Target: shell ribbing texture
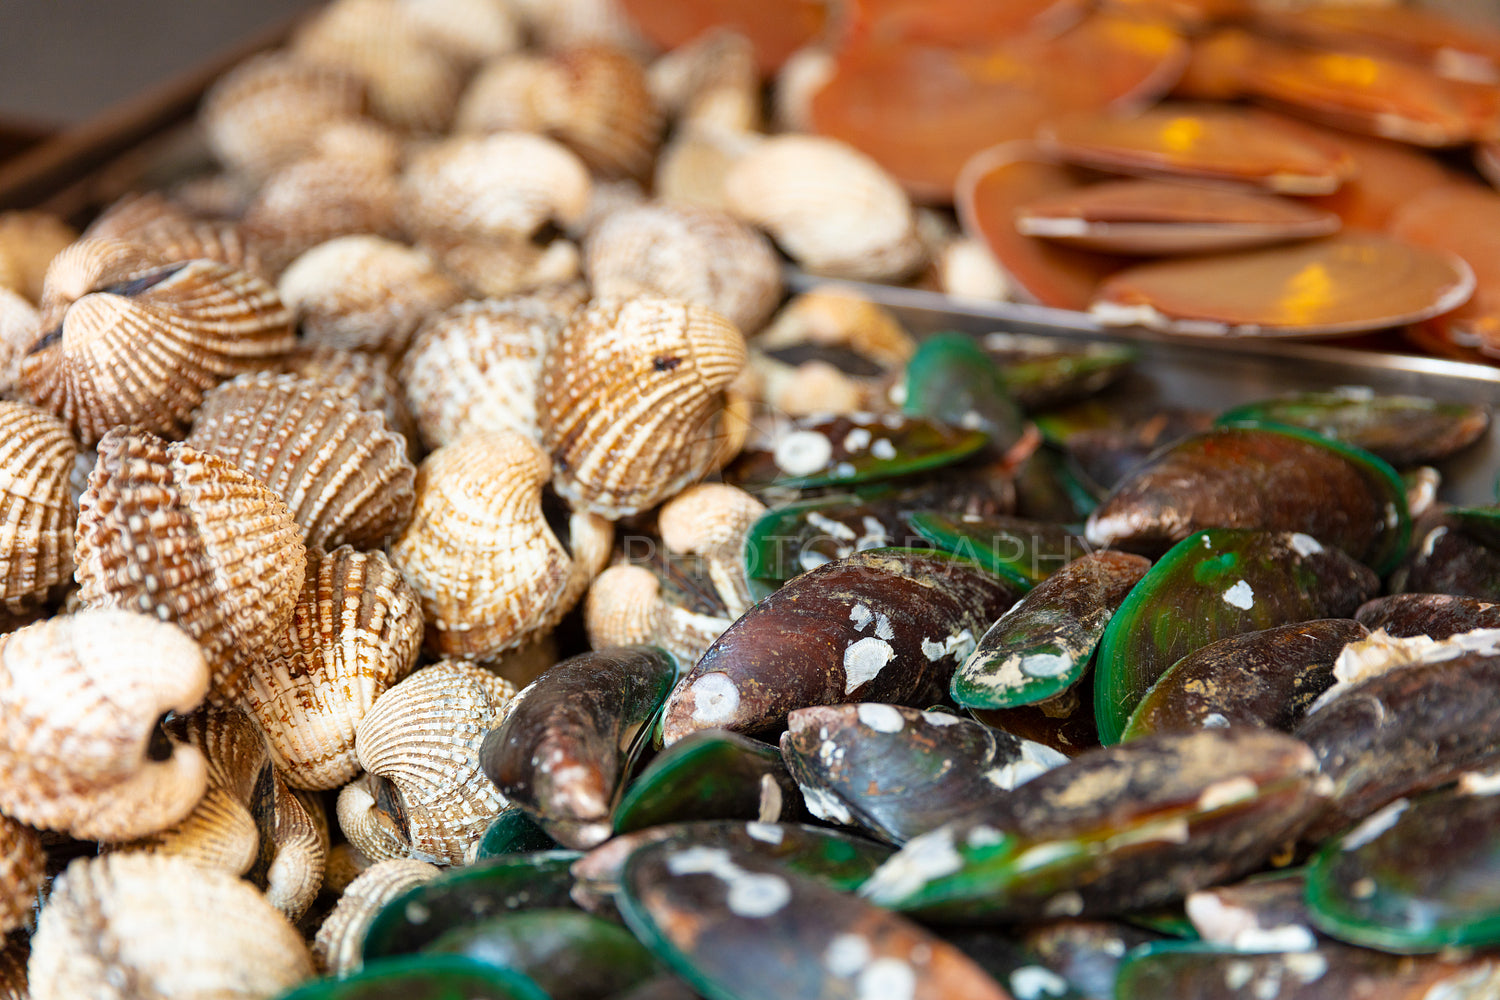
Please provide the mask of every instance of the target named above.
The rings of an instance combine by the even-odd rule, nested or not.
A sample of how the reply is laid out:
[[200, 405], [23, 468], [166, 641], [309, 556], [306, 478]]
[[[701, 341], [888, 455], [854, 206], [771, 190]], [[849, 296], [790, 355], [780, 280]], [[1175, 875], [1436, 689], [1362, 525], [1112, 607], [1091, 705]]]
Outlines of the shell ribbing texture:
[[398, 858], [377, 862], [351, 882], [338, 903], [319, 928], [313, 946], [313, 954], [321, 969], [330, 975], [345, 975], [358, 970], [362, 966], [361, 950], [367, 929], [384, 905], [403, 893], [436, 877], [441, 871], [436, 865], [414, 859]]
[[46, 856], [39, 836], [34, 830], [5, 816], [0, 816], [0, 943], [3, 943], [3, 936], [23, 926], [29, 917], [45, 872]]
[[390, 358], [366, 352], [334, 348], [309, 347], [293, 353], [284, 360], [283, 367], [287, 372], [333, 387], [356, 402], [361, 408], [378, 412], [384, 417], [387, 427], [405, 438], [408, 457], [413, 457], [418, 443], [416, 424], [407, 405], [401, 384], [392, 372]]
[[254, 247], [235, 223], [200, 221], [158, 192], [126, 195], [107, 209], [84, 232], [84, 239], [112, 239], [135, 243], [148, 249], [166, 263], [203, 259], [213, 260], [265, 277], [266, 272]]
[[319, 383], [288, 375], [260, 373], [227, 382], [207, 394], [185, 443], [200, 451], [220, 456], [267, 486], [285, 501], [308, 546], [331, 549], [345, 543], [367, 549], [378, 548], [407, 522], [413, 505], [416, 470], [406, 455], [406, 441], [385, 426], [383, 417]]
[[291, 920], [298, 920], [317, 897], [322, 887], [329, 847], [329, 837], [320, 801], [294, 793], [277, 773], [274, 777], [275, 793], [275, 814], [271, 834], [274, 842], [273, 855], [266, 873], [265, 899]]
[[300, 531], [283, 501], [264, 485], [225, 460], [179, 443], [169, 445], [155, 435], [118, 429], [107, 434], [98, 447], [99, 457], [81, 501], [75, 559], [84, 601], [91, 606], [126, 608], [176, 623], [200, 642], [213, 671], [212, 696], [221, 703], [234, 699], [244, 681], [243, 673], [288, 625], [303, 579], [306, 557]]
[[27, 963], [30, 952], [29, 945], [24, 939], [12, 938], [5, 941], [0, 949], [0, 1000], [31, 1000], [27, 977]]
[[43, 603], [59, 585], [67, 583], [73, 573], [73, 538], [76, 515], [69, 484], [78, 449], [63, 423], [50, 414], [22, 403], [0, 402], [0, 598], [6, 610], [19, 615]]
[[243, 227], [261, 249], [270, 273], [278, 274], [301, 254], [318, 245], [341, 236], [368, 233], [394, 239], [402, 235], [398, 217], [399, 189], [394, 172], [382, 165], [333, 157], [317, 157], [292, 163], [273, 174], [260, 189], [244, 213]]

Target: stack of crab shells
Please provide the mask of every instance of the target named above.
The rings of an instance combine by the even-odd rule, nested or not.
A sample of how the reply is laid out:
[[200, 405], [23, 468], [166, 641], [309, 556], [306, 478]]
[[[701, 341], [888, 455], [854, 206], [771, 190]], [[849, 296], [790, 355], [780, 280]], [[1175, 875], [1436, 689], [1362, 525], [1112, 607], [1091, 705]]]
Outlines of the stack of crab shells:
[[[599, 0], [520, 5], [496, 0], [335, 0], [281, 50], [253, 58], [217, 83], [203, 104], [200, 127], [223, 169], [168, 192], [127, 196], [80, 233], [41, 213], [0, 214], [0, 928], [0, 996], [56, 997], [273, 996], [319, 971], [354, 967], [360, 933], [382, 903], [447, 866], [466, 864], [504, 799], [478, 768], [479, 745], [525, 682], [556, 659], [551, 630], [580, 605], [594, 645], [651, 640], [691, 661], [750, 603], [734, 556], [761, 505], [711, 478], [745, 446], [753, 412], [865, 409], [878, 389], [826, 366], [789, 366], [768, 356], [772, 345], [843, 342], [892, 369], [912, 353], [906, 334], [864, 305], [810, 295], [767, 326], [783, 294], [777, 246], [814, 274], [895, 281], [939, 264], [950, 247], [873, 162], [828, 139], [760, 135], [760, 81], [745, 39], [721, 33], [647, 63], [639, 39]], [[727, 617], [689, 613], [665, 600], [653, 575], [618, 558], [615, 524], [623, 520], [705, 560]], [[792, 69], [777, 92], [778, 115], [793, 126], [812, 60]], [[320, 893], [344, 894], [322, 924], [306, 915]]]

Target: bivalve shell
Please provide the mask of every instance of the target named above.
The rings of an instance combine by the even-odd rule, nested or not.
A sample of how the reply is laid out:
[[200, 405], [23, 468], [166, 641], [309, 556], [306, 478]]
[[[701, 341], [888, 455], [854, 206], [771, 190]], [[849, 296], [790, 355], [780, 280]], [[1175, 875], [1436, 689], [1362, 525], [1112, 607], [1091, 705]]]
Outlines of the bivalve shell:
[[7, 817], [0, 816], [0, 938], [14, 930], [23, 927], [29, 918], [45, 873], [46, 857], [40, 837], [34, 830]]
[[404, 391], [392, 372], [390, 359], [385, 356], [347, 349], [310, 347], [296, 351], [283, 361], [286, 372], [330, 386], [357, 403], [361, 408], [381, 413], [389, 429], [402, 435], [406, 441], [408, 455], [414, 457], [418, 442], [415, 422], [406, 404]]
[[338, 903], [319, 928], [313, 946], [313, 956], [323, 970], [332, 975], [342, 976], [358, 970], [362, 965], [361, 950], [365, 934], [377, 914], [387, 903], [411, 889], [435, 878], [441, 870], [428, 862], [405, 858], [395, 858], [379, 862], [369, 868], [350, 883]]
[[166, 263], [203, 259], [214, 260], [262, 276], [266, 274], [256, 248], [234, 223], [201, 221], [159, 193], [128, 194], [107, 208], [84, 232], [83, 239], [109, 239], [138, 244], [146, 248]]
[[75, 836], [111, 840], [139, 837], [181, 820], [201, 798], [206, 787], [205, 762], [198, 750], [173, 742], [167, 758], [148, 752], [158, 718], [167, 711], [185, 713], [197, 707], [208, 687], [208, 669], [198, 645], [176, 627], [139, 615], [113, 610], [88, 610], [32, 625], [0, 638], [0, 811], [32, 826], [66, 831]]
[[21, 363], [25, 355], [39, 335], [40, 313], [34, 304], [19, 292], [0, 286], [0, 396], [10, 398], [16, 395]]
[[417, 660], [422, 638], [422, 618], [416, 595], [380, 552], [361, 553], [345, 545], [329, 553], [309, 549], [307, 573], [292, 619], [274, 652], [252, 674], [245, 699], [267, 736], [277, 765], [293, 788], [334, 789], [354, 778], [359, 769], [355, 754], [355, 727], [383, 693], [409, 673]]
[[38, 339], [21, 363], [21, 391], [26, 399], [64, 418], [82, 443], [93, 444], [115, 425], [130, 424], [178, 438], [185, 432], [188, 417], [210, 387], [229, 377], [261, 368], [295, 344], [289, 313], [270, 285], [252, 274], [215, 261], [199, 260], [158, 265], [141, 247], [107, 241], [81, 241], [58, 257], [49, 273]]
[[449, 232], [429, 231], [418, 241], [418, 246], [431, 255], [449, 275], [459, 281], [475, 297], [502, 298], [576, 280], [580, 274], [579, 249], [571, 240], [558, 238], [541, 245], [527, 237], [516, 235], [484, 238]]
[[648, 509], [692, 482], [720, 469], [739, 449], [727, 414], [728, 388], [746, 363], [745, 342], [733, 324], [706, 307], [652, 295], [633, 298], [598, 300], [575, 313], [544, 361], [540, 416], [543, 444], [553, 452], [555, 490], [574, 505], [612, 519]]
[[179, 443], [171, 445], [152, 434], [112, 430], [99, 444], [97, 462], [81, 500], [75, 557], [84, 602], [89, 606], [126, 608], [176, 623], [200, 642], [213, 671], [215, 699], [231, 700], [241, 688], [244, 672], [289, 624], [305, 570], [305, 551], [300, 531], [284, 503], [272, 490], [225, 460]]
[[406, 349], [412, 333], [428, 316], [457, 303], [464, 297], [462, 288], [440, 273], [426, 253], [377, 236], [353, 235], [330, 240], [302, 254], [282, 274], [277, 287], [282, 298], [294, 312], [306, 341], [315, 345], [377, 351], [398, 356]]
[[815, 274], [858, 280], [891, 281], [907, 277], [926, 262], [926, 249], [920, 237], [912, 204], [899, 185], [872, 160], [842, 142], [819, 137], [790, 135], [767, 140], [739, 160], [724, 181], [727, 207], [735, 215], [766, 230], [801, 265]]
[[52, 259], [67, 246], [77, 239], [77, 234], [61, 219], [49, 213], [37, 211], [13, 211], [0, 214], [0, 287], [13, 290], [32, 302], [39, 302], [47, 269]]
[[676, 120], [678, 128], [714, 128], [732, 132], [753, 132], [759, 129], [761, 99], [760, 74], [756, 64], [753, 44], [746, 36], [730, 28], [720, 28], [705, 32], [692, 41], [662, 55], [651, 64], [648, 73], [648, 83], [658, 105]]
[[271, 274], [276, 274], [309, 249], [344, 235], [371, 234], [393, 239], [403, 233], [399, 220], [400, 191], [394, 167], [342, 156], [318, 156], [297, 161], [275, 172], [261, 187], [243, 215], [243, 228], [256, 242]]
[[228, 874], [197, 867], [187, 860], [163, 856], [120, 854], [74, 861], [55, 883], [32, 940], [29, 974], [33, 1000], [165, 1000], [188, 997], [228, 1000], [260, 1000], [280, 994], [315, 974], [310, 954], [295, 928], [249, 885]]
[[36, 608], [70, 581], [73, 569], [73, 537], [76, 513], [69, 485], [78, 449], [62, 422], [52, 415], [22, 403], [0, 402], [0, 499], [4, 512], [4, 526], [0, 533], [0, 600], [9, 613], [20, 614]]
[[518, 48], [523, 42], [523, 26], [517, 12], [507, 0], [396, 0], [396, 10], [409, 30], [430, 46], [439, 49], [451, 59], [466, 64], [478, 63]]
[[485, 735], [503, 721], [516, 688], [494, 674], [469, 664], [447, 663], [420, 670], [384, 694], [357, 727], [356, 752], [368, 774], [345, 788], [338, 800], [339, 823], [350, 841], [372, 859], [411, 857], [443, 864], [463, 864], [470, 845], [478, 840], [506, 800], [480, 769], [479, 752]]
[[377, 548], [404, 526], [411, 514], [416, 469], [406, 455], [406, 441], [385, 426], [383, 417], [326, 385], [291, 375], [260, 373], [228, 382], [207, 394], [185, 444], [202, 452], [217, 455], [266, 485], [285, 501], [308, 546], [330, 549], [346, 543], [361, 548]]

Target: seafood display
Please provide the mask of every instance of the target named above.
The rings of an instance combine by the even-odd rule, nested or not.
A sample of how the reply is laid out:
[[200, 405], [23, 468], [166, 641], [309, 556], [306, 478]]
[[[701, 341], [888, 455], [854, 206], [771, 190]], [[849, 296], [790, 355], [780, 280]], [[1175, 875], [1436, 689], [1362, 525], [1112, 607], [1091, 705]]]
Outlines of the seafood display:
[[[1470, 1000], [1500, 993], [1500, 445], [1495, 368], [1282, 342], [1404, 325], [1443, 351], [1500, 357], [1488, 220], [1500, 127], [1500, 38], [1413, 8], [1184, 0], [758, 0], [335, 0], [210, 89], [197, 122], [213, 166], [74, 219], [0, 213], [0, 496], [0, 598], [0, 997], [502, 1000], [986, 1000], [1335, 997]], [[888, 305], [867, 281], [1077, 310], [1077, 329]], [[1452, 149], [1482, 146], [1473, 172]]]

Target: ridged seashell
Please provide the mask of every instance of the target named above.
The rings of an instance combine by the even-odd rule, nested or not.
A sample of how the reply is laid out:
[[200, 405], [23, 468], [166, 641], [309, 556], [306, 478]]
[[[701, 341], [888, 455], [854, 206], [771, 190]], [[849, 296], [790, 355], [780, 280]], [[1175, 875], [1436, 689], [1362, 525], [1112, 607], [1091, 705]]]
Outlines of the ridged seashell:
[[521, 236], [479, 238], [448, 232], [429, 231], [418, 242], [418, 246], [436, 260], [444, 271], [463, 285], [475, 298], [501, 298], [530, 292], [543, 287], [573, 281], [580, 274], [580, 257], [577, 245], [566, 239], [555, 239], [543, 244]]
[[643, 58], [655, 49], [640, 34], [618, 0], [512, 0], [513, 6], [521, 11], [535, 39], [548, 51], [565, 50], [592, 43], [612, 44]]
[[289, 373], [333, 388], [365, 409], [380, 413], [385, 420], [387, 428], [403, 436], [406, 441], [408, 456], [414, 457], [419, 443], [415, 421], [406, 403], [404, 390], [394, 374], [388, 357], [367, 352], [337, 348], [307, 347], [294, 352], [283, 359], [283, 367]]
[[559, 542], [542, 509], [541, 491], [551, 471], [546, 457], [535, 445], [511, 431], [471, 434], [430, 454], [418, 471], [416, 508], [411, 523], [390, 549], [391, 560], [420, 596], [428, 629], [427, 644], [442, 655], [485, 660], [525, 643], [560, 620], [607, 557], [609, 527], [583, 514], [574, 515], [569, 524], [573, 554]]
[[407, 228], [420, 235], [432, 230], [456, 232], [479, 237], [530, 236], [550, 220], [567, 228], [582, 218], [588, 207], [592, 183], [584, 163], [564, 145], [543, 136], [524, 133], [501, 133], [478, 136], [457, 136], [427, 148], [413, 157], [403, 178]]
[[908, 276], [925, 264], [926, 250], [918, 233], [912, 204], [900, 186], [875, 162], [844, 143], [816, 136], [784, 135], [767, 140], [739, 160], [724, 181], [729, 210], [738, 217], [767, 230], [795, 261], [812, 273], [855, 280], [894, 281]]
[[364, 86], [356, 77], [338, 68], [311, 63], [280, 51], [253, 56], [219, 79], [207, 93], [200, 112], [200, 121], [212, 151], [227, 167], [258, 182], [279, 167], [303, 156], [323, 131], [332, 124], [360, 116], [365, 103]]
[[212, 695], [220, 701], [233, 699], [244, 682], [243, 671], [262, 656], [290, 621], [305, 569], [305, 550], [299, 529], [281, 498], [258, 480], [219, 457], [123, 428], [108, 433], [98, 446], [98, 459], [80, 503], [75, 560], [84, 601], [92, 607], [122, 607], [175, 623], [199, 641], [213, 673]]
[[398, 356], [404, 351], [414, 330], [430, 315], [459, 302], [464, 296], [463, 289], [439, 272], [429, 257], [419, 250], [373, 235], [352, 235], [328, 241], [302, 254], [280, 275], [278, 293], [295, 314], [306, 341], [315, 345], [377, 351]]
[[664, 649], [682, 664], [694, 664], [732, 623], [733, 619], [694, 612], [667, 599], [656, 575], [641, 565], [620, 564], [605, 569], [590, 585], [585, 606], [585, 626], [590, 646], [595, 649], [626, 645], [652, 645]]
[[181, 820], [205, 793], [205, 762], [198, 750], [173, 742], [167, 759], [148, 751], [158, 719], [167, 711], [188, 713], [202, 701], [208, 685], [208, 669], [198, 645], [176, 627], [140, 615], [111, 610], [89, 610], [35, 624], [0, 638], [0, 811], [34, 827], [66, 831], [79, 838], [117, 840], [142, 836]]
[[399, 172], [405, 149], [406, 139], [389, 126], [372, 119], [362, 118], [346, 120], [330, 124], [315, 141], [308, 159], [332, 161], [361, 166], [374, 172], [392, 174]]
[[883, 369], [895, 370], [903, 367], [916, 352], [916, 343], [890, 311], [865, 297], [832, 287], [813, 288], [795, 297], [777, 314], [773, 321], [755, 340], [756, 347], [766, 352], [804, 344], [828, 348], [846, 348]]
[[24, 926], [30, 917], [45, 871], [46, 857], [40, 836], [32, 829], [5, 816], [0, 816], [0, 944], [6, 934]]
[[312, 950], [314, 959], [328, 975], [343, 976], [358, 970], [362, 965], [361, 951], [365, 935], [374, 918], [386, 904], [408, 890], [431, 880], [441, 873], [441, 869], [427, 862], [406, 858], [393, 858], [376, 863], [349, 884], [340, 900], [318, 929]]
[[295, 34], [290, 47], [296, 58], [345, 71], [365, 83], [372, 114], [400, 128], [421, 132], [440, 132], [447, 127], [462, 88], [462, 69], [442, 52], [424, 43], [421, 37], [411, 32], [396, 0], [335, 0]]
[[652, 294], [697, 303], [719, 312], [747, 335], [760, 329], [782, 298], [781, 264], [769, 242], [759, 233], [726, 214], [707, 209], [657, 203], [619, 210], [608, 216], [589, 233], [584, 245], [584, 268], [596, 296], [603, 298]]
[[471, 432], [511, 430], [534, 442], [540, 439], [536, 404], [544, 354], [563, 327], [563, 318], [543, 304], [524, 298], [465, 302], [431, 319], [418, 333], [404, 359], [400, 376], [424, 443], [430, 448], [442, 447]]
[[664, 504], [658, 514], [658, 526], [663, 542], [672, 553], [697, 555], [706, 562], [709, 576], [731, 619], [738, 618], [754, 603], [747, 583], [745, 565], [746, 537], [757, 520], [766, 513], [766, 506], [744, 490], [723, 483], [706, 483], [689, 488]]
[[645, 296], [628, 299], [598, 300], [574, 314], [544, 360], [540, 418], [543, 444], [553, 452], [555, 490], [576, 506], [613, 519], [647, 509], [721, 467], [732, 455], [726, 446], [726, 389], [746, 363], [744, 339], [730, 322], [706, 307], [664, 298]]
[[55, 882], [33, 938], [29, 974], [33, 1000], [163, 1000], [187, 996], [233, 1000], [260, 1000], [280, 994], [315, 974], [311, 957], [298, 931], [251, 886], [226, 873], [200, 868], [183, 859], [166, 856], [117, 854], [75, 860]]
[[346, 841], [331, 848], [328, 855], [325, 872], [324, 889], [336, 895], [342, 894], [357, 877], [376, 863]]
[[228, 265], [206, 260], [142, 267], [144, 251], [127, 244], [82, 240], [58, 257], [49, 273], [41, 321], [42, 335], [21, 363], [21, 390], [26, 399], [64, 418], [82, 444], [94, 444], [112, 427], [126, 423], [178, 438], [186, 431], [188, 417], [206, 391], [224, 379], [260, 368], [295, 344], [290, 314], [267, 282]]
[[660, 200], [667, 203], [694, 205], [725, 212], [730, 210], [724, 184], [735, 164], [747, 153], [766, 140], [758, 134], [732, 132], [715, 128], [689, 128], [678, 131], [659, 153], [655, 170], [653, 190]]
[[933, 271], [937, 290], [950, 296], [985, 301], [1002, 301], [1012, 298], [1015, 292], [1013, 285], [988, 247], [982, 241], [960, 236], [945, 241], [935, 249], [932, 258]]
[[397, 0], [396, 8], [406, 27], [430, 46], [437, 48], [453, 59], [463, 63], [473, 64], [519, 48], [523, 43], [523, 27], [517, 14], [506, 0]]
[[275, 851], [266, 872], [265, 899], [292, 920], [299, 920], [318, 896], [322, 887], [330, 840], [326, 814], [320, 798], [292, 791], [278, 772], [275, 777], [275, 821], [272, 829]]
[[346, 543], [364, 549], [378, 548], [405, 525], [412, 510], [416, 470], [406, 454], [406, 441], [385, 426], [383, 417], [324, 384], [285, 374], [259, 373], [227, 382], [206, 394], [185, 444], [202, 452], [217, 455], [262, 482], [285, 501], [308, 546], [330, 549]]
[[470, 665], [452, 662], [419, 670], [384, 694], [357, 727], [356, 753], [367, 774], [346, 787], [339, 797], [337, 818], [348, 840], [372, 859], [411, 857], [443, 864], [463, 864], [470, 845], [478, 840], [506, 800], [479, 767], [479, 749], [487, 733], [501, 723], [516, 692], [512, 685], [488, 671]]
[[737, 132], [757, 132], [760, 124], [761, 86], [753, 45], [745, 35], [727, 28], [717, 28], [705, 32], [692, 41], [662, 55], [652, 63], [648, 72], [648, 84], [659, 107], [676, 120], [678, 128], [708, 127]]
[[196, 218], [211, 219], [238, 219], [252, 199], [256, 184], [244, 175], [221, 169], [213, 172], [196, 174], [165, 187], [164, 191], [170, 199]]
[[77, 238], [75, 231], [59, 218], [49, 213], [37, 211], [13, 211], [0, 214], [0, 287], [15, 291], [33, 303], [40, 300], [47, 269], [54, 257]]
[[0, 602], [11, 614], [23, 614], [46, 601], [71, 580], [73, 569], [73, 538], [76, 516], [69, 483], [79, 449], [60, 420], [48, 413], [22, 403], [0, 401], [0, 500], [5, 506], [5, 530], [0, 535]]
[[320, 156], [303, 159], [279, 169], [266, 180], [244, 213], [243, 229], [257, 242], [270, 274], [278, 274], [303, 253], [323, 243], [346, 235], [369, 234], [395, 239], [403, 233], [399, 220], [400, 188], [393, 168], [373, 165], [362, 160]]
[[26, 968], [30, 953], [29, 942], [20, 938], [10, 938], [0, 943], [0, 1000], [30, 1000]]
[[126, 195], [107, 208], [84, 232], [83, 240], [117, 240], [143, 246], [165, 263], [202, 259], [213, 260], [265, 277], [266, 273], [256, 249], [234, 223], [201, 221], [160, 194], [151, 193]]
[[20, 365], [26, 353], [38, 338], [40, 327], [40, 311], [19, 292], [0, 286], [0, 396], [12, 397], [16, 392], [20, 376]]
[[492, 662], [485, 664], [485, 668], [509, 681], [520, 690], [561, 660], [555, 631], [541, 636], [523, 646], [508, 652]]
[[267, 735], [276, 764], [293, 788], [333, 789], [351, 780], [360, 769], [355, 755], [355, 728], [382, 693], [405, 677], [415, 664], [422, 641], [422, 618], [416, 595], [381, 552], [358, 552], [345, 545], [329, 553], [309, 549], [306, 577], [290, 624], [274, 651], [251, 674], [245, 701]]
[[615, 47], [596, 43], [542, 57], [522, 56], [499, 59], [477, 77], [466, 92], [455, 122], [457, 131], [504, 132], [534, 132], [548, 134], [565, 144], [593, 169], [606, 176], [644, 176], [649, 172], [663, 123], [644, 70], [630, 55]]

